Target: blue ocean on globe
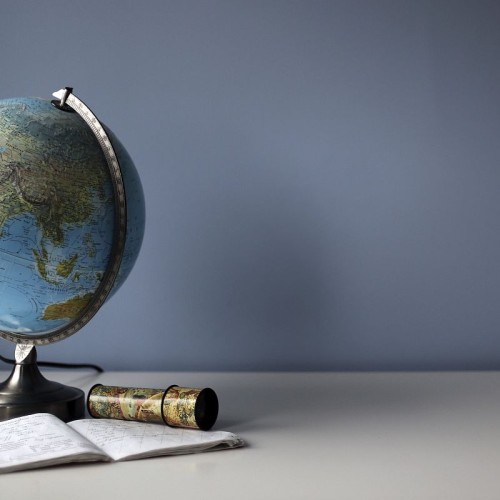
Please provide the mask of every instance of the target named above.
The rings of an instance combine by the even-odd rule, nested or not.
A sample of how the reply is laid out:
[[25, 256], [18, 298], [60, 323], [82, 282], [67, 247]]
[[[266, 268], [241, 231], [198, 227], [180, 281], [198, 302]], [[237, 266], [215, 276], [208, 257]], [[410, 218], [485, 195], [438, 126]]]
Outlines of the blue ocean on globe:
[[[110, 173], [102, 149], [89, 127], [77, 113], [63, 111], [53, 106], [50, 101], [36, 98], [0, 99], [0, 331], [29, 335], [49, 334], [73, 322], [92, 299], [110, 263], [115, 223], [115, 204]], [[145, 209], [143, 191], [137, 171], [128, 153], [111, 131], [106, 129], [119, 160], [125, 189], [127, 209], [127, 227], [125, 249], [119, 273], [112, 292], [116, 291], [126, 279], [138, 256], [144, 233]]]

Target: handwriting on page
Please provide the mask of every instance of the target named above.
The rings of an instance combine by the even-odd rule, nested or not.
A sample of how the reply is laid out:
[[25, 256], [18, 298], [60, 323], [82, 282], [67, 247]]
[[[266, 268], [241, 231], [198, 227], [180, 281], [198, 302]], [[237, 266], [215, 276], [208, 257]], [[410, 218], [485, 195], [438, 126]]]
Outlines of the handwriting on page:
[[159, 455], [175, 454], [204, 451], [225, 443], [225, 447], [240, 446], [241, 442], [238, 437], [230, 433], [219, 431], [208, 432], [175, 428], [154, 424], [112, 420], [83, 420], [72, 422], [68, 424], [105, 452], [115, 460], [119, 460]]
[[245, 444], [239, 437], [229, 432], [217, 431], [208, 432], [173, 428], [147, 423], [110, 420], [79, 420], [66, 424], [53, 415], [47, 414], [36, 414], [17, 418], [4, 422], [0, 422], [0, 473], [72, 462], [125, 460], [163, 455], [181, 454], [236, 447]]
[[73, 453], [90, 452], [95, 453], [99, 451], [53, 415], [45, 414], [36, 414], [0, 423], [0, 466], [5, 466], [17, 463], [23, 463], [35, 460], [48, 460]]

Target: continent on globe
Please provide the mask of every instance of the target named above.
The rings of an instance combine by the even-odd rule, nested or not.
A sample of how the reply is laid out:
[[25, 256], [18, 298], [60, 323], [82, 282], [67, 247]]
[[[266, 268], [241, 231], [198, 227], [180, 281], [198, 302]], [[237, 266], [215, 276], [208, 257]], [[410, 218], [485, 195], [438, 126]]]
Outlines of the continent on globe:
[[70, 319], [75, 318], [82, 309], [89, 303], [93, 296], [93, 293], [88, 293], [80, 297], [74, 297], [62, 303], [51, 304], [47, 306], [44, 312], [43, 317], [44, 320], [49, 320]]
[[[112, 179], [104, 153], [93, 132], [78, 113], [62, 111], [46, 100], [35, 98], [0, 99], [0, 331], [30, 335], [46, 334], [63, 328], [76, 318], [92, 299], [104, 276], [112, 257], [115, 216], [115, 203]], [[127, 211], [127, 228], [124, 253], [112, 293], [123, 283], [135, 263], [143, 238], [145, 213], [143, 192], [139, 177], [130, 156], [112, 132], [106, 129], [119, 161], [125, 191]]]

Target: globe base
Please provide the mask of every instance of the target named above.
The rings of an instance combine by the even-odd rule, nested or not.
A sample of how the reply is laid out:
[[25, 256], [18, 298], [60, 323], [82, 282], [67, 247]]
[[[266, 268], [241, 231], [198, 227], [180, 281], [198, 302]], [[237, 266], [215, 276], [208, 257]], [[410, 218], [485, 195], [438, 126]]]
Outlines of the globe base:
[[36, 350], [34, 346], [28, 345], [18, 345], [16, 349], [16, 362], [10, 375], [0, 386], [0, 421], [8, 420], [13, 418], [36, 413], [51, 413], [66, 422], [84, 417], [85, 408], [85, 394], [79, 389], [64, 385], [57, 382], [47, 380], [41, 373], [36, 362]]

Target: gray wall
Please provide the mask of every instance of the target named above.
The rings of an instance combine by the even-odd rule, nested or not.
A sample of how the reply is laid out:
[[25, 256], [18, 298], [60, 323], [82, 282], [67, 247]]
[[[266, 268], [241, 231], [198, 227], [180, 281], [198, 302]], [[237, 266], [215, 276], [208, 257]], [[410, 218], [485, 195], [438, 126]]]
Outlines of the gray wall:
[[[93, 361], [110, 369], [241, 370], [342, 369], [500, 369], [500, 3], [496, 1], [216, 1], [0, 1], [0, 98], [35, 95], [50, 98], [51, 92], [68, 84], [124, 142], [139, 168], [147, 200], [147, 228], [141, 256], [127, 283], [82, 331], [64, 342], [40, 349], [39, 357], [67, 361]], [[11, 354], [14, 346], [2, 340], [0, 354]]]

